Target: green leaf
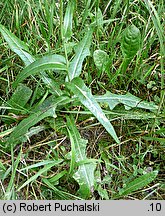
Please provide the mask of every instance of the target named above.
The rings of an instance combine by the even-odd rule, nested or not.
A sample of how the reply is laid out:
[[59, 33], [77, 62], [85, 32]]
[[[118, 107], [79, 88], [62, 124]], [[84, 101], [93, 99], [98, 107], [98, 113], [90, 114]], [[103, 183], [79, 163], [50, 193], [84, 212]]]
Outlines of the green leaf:
[[[73, 175], [73, 177], [78, 183], [80, 187], [78, 192], [82, 197], [83, 198], [87, 198], [90, 196], [91, 190], [94, 185], [94, 171], [96, 167], [96, 164], [92, 162], [93, 163], [89, 162], [90, 163], [83, 163], [78, 167], [78, 171]], [[71, 139], [72, 145], [73, 147], [74, 145], [74, 152], [75, 162], [78, 163], [86, 160], [86, 149], [87, 141], [81, 138], [81, 137], [74, 122], [74, 119], [71, 117], [70, 119], [68, 116], [67, 121], [67, 125], [69, 129], [70, 133], [69, 134]]]
[[45, 160], [40, 162], [39, 162], [25, 167], [19, 170], [20, 171], [22, 172], [24, 170], [28, 171], [28, 170], [40, 167], [41, 166], [48, 165], [49, 164], [53, 164], [51, 163], [55, 161], [53, 160]]
[[18, 84], [19, 83], [29, 76], [32, 75], [34, 75], [39, 72], [45, 70], [53, 69], [56, 70], [66, 70], [66, 61], [64, 57], [60, 55], [52, 54], [54, 55], [51, 55], [45, 56], [37, 60], [26, 67], [20, 72], [15, 81], [13, 84], [13, 87], [16, 87]]
[[159, 38], [160, 44], [160, 49], [163, 57], [164, 54], [165, 56], [165, 51], [164, 36], [164, 29], [162, 27], [159, 15], [155, 8], [156, 4], [155, 7], [152, 2], [153, 1], [148, 0], [144, 0], [146, 8], [147, 8], [149, 12], [155, 28], [157, 32]]
[[30, 128], [28, 132], [26, 133], [26, 137], [23, 138], [22, 141], [25, 142], [29, 140], [31, 139], [29, 138], [40, 133], [41, 132], [46, 130], [47, 128], [47, 127], [43, 125], [40, 125], [35, 127]]
[[99, 195], [100, 195], [102, 199], [109, 200], [109, 196], [107, 190], [108, 189], [103, 189], [100, 184], [97, 189]]
[[97, 68], [101, 71], [106, 71], [108, 63], [109, 63], [109, 57], [107, 53], [101, 50], [95, 50], [93, 55], [94, 61], [95, 64]]
[[5, 199], [10, 200], [11, 200], [14, 194], [14, 183], [18, 167], [21, 157], [21, 152], [22, 154], [21, 150], [17, 156], [16, 160], [14, 162], [14, 153], [12, 148], [11, 152], [12, 164], [11, 175], [10, 180], [6, 189], [5, 195]]
[[[7, 30], [4, 26], [0, 24], [0, 31], [2, 34], [4, 38], [7, 42], [12, 51], [16, 53], [23, 61], [26, 66], [27, 66], [36, 60], [34, 56], [32, 56], [29, 52], [28, 46], [22, 41], [13, 34]], [[40, 70], [40, 74], [39, 74], [45, 84], [45, 85], [49, 85], [50, 89], [55, 92], [58, 96], [61, 95], [60, 90], [59, 88], [54, 85], [53, 81], [47, 76], [45, 72], [41, 71]]]
[[134, 25], [130, 25], [132, 26], [127, 27], [125, 31], [124, 32], [121, 44], [121, 48], [124, 56], [126, 58], [132, 59], [136, 54], [140, 47], [141, 37], [141, 35], [139, 29]]
[[46, 86], [48, 89], [49, 87], [50, 92], [55, 95], [59, 96], [63, 94], [62, 90], [60, 88], [60, 84], [53, 79], [49, 77], [48, 76], [45, 72], [43, 77], [42, 75], [42, 80]]
[[53, 183], [54, 184], [59, 181], [59, 179], [63, 177], [63, 176], [67, 174], [67, 170], [64, 170], [60, 172], [61, 173], [56, 174], [52, 177], [48, 179], [50, 183]]
[[45, 166], [45, 167], [39, 170], [35, 175], [31, 177], [24, 183], [23, 184], [23, 185], [18, 188], [17, 191], [19, 191], [24, 187], [30, 183], [34, 181], [40, 176], [44, 173], [52, 168], [52, 167], [57, 165], [63, 161], [64, 160], [59, 159], [61, 160], [53, 161], [50, 163], [46, 165]]
[[98, 8], [98, 10], [96, 12], [96, 22], [97, 28], [102, 29], [103, 29], [103, 26], [104, 20], [102, 12], [100, 8]]
[[[4, 26], [0, 24], [0, 31], [2, 34], [4, 38], [7, 42], [12, 51], [16, 53], [23, 61], [26, 66], [27, 66], [32, 63], [36, 60], [34, 56], [32, 56], [29, 52], [28, 46], [22, 41], [13, 34], [7, 30]], [[56, 95], [60, 95], [60, 91], [57, 87], [53, 85], [53, 81], [46, 75], [46, 73], [41, 71], [40, 74], [41, 77], [43, 81], [46, 85], [48, 84], [52, 90], [53, 90], [58, 94]]]
[[72, 24], [74, 9], [75, 5], [75, 1], [73, 0], [71, 1], [69, 1], [67, 6], [66, 11], [64, 18], [63, 31], [63, 36], [66, 42], [67, 41], [68, 41], [72, 35]]
[[[75, 143], [72, 135], [69, 129], [67, 127], [68, 131], [68, 132], [71, 144], [71, 159], [70, 166], [69, 175], [73, 175], [72, 174], [74, 171], [74, 169], [76, 165], [76, 152]], [[70, 119], [68, 118], [67, 117], [67, 122], [70, 123]]]
[[118, 144], [120, 142], [112, 125], [103, 112], [101, 108], [94, 97], [91, 93], [90, 89], [84, 84], [83, 80], [77, 77], [72, 80], [72, 82], [67, 84], [68, 88], [74, 93], [85, 107], [89, 109], [98, 120], [105, 128], [108, 132], [114, 139]]
[[78, 200], [81, 200], [81, 198], [73, 195], [64, 191], [60, 190], [53, 185], [48, 179], [44, 178], [42, 180], [48, 187], [54, 191], [56, 199], [67, 200], [76, 200], [74, 199]]
[[126, 110], [137, 107], [138, 108], [147, 109], [152, 111], [158, 109], [158, 106], [151, 102], [142, 101], [141, 99], [135, 96], [130, 93], [128, 93], [124, 95], [117, 95], [112, 93], [108, 91], [107, 90], [106, 94], [98, 96], [95, 96], [96, 101], [102, 103], [107, 103], [109, 106], [111, 110], [117, 105], [119, 104], [123, 104], [124, 105]]
[[91, 44], [93, 31], [93, 30], [92, 26], [87, 32], [83, 39], [78, 43], [75, 49], [75, 56], [71, 62], [70, 62], [68, 74], [69, 76], [69, 80], [71, 80], [76, 77], [77, 77], [81, 74], [82, 66], [83, 62], [86, 57], [90, 55], [90, 53], [89, 49]]
[[43, 119], [49, 116], [54, 117], [56, 117], [55, 110], [58, 104], [59, 104], [69, 99], [65, 96], [60, 96], [59, 98], [53, 99], [55, 100], [51, 102], [48, 98], [45, 102], [44, 105], [39, 106], [39, 107], [35, 109], [37, 110], [33, 110], [33, 112], [30, 116], [25, 119], [21, 121], [11, 134], [8, 139], [8, 144], [12, 145], [16, 145], [19, 141], [20, 142], [21, 137], [27, 133], [29, 128], [36, 124]]
[[29, 128], [36, 124], [43, 119], [49, 116], [55, 115], [54, 112], [55, 112], [55, 108], [50, 108], [45, 111], [44, 112], [40, 111], [36, 113], [31, 114], [30, 116], [20, 122], [18, 126], [17, 126], [11, 134], [9, 138], [8, 139], [8, 143], [11, 144], [15, 145], [20, 141], [21, 137], [22, 136], [26, 134]]
[[6, 169], [2, 162], [0, 160], [0, 170], [6, 171]]
[[[30, 98], [32, 94], [32, 90], [28, 87], [22, 84], [19, 84], [19, 85], [9, 100], [8, 102], [7, 100], [7, 104], [13, 108], [18, 109], [22, 109], [26, 104]], [[13, 109], [14, 110], [10, 110], [10, 112], [18, 113], [18, 111], [17, 111]]]
[[119, 193], [120, 197], [121, 195], [124, 196], [130, 194], [133, 192], [138, 190], [146, 186], [153, 181], [154, 181], [154, 180], [156, 177], [158, 173], [158, 171], [154, 171], [149, 173], [143, 175], [143, 176], [137, 178], [128, 184], [126, 187], [121, 189]]
[[7, 29], [2, 25], [0, 23], [0, 31], [2, 35], [8, 44], [12, 51], [19, 55], [20, 58], [22, 59], [26, 66], [33, 62], [36, 59], [31, 55], [29, 54], [29, 50], [27, 45], [13, 34]]

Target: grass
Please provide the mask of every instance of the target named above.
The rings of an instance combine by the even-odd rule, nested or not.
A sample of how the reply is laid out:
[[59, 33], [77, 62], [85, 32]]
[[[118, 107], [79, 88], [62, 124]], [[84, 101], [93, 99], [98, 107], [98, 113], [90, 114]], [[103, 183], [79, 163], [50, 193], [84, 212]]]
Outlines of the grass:
[[120, 1], [106, 1], [102, 2], [98, 0], [71, 1], [27, 0], [13, 0], [9, 1], [2, 0], [0, 4], [0, 104], [0, 199], [90, 199], [161, 200], [165, 199], [164, 168], [165, 121], [164, 56], [164, 6], [163, 1]]

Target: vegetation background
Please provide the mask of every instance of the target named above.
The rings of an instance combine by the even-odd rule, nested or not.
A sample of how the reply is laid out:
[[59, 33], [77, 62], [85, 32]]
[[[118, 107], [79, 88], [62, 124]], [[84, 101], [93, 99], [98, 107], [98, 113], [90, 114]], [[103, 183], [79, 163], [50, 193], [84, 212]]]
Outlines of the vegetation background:
[[164, 170], [165, 122], [165, 113], [164, 58], [165, 50], [164, 43], [165, 9], [163, 0], [118, 0], [114, 1], [88, 0], [73, 0], [69, 1], [55, 0], [0, 0], [0, 125], [0, 199], [122, 199], [141, 200], [152, 199], [161, 200], [165, 198]]

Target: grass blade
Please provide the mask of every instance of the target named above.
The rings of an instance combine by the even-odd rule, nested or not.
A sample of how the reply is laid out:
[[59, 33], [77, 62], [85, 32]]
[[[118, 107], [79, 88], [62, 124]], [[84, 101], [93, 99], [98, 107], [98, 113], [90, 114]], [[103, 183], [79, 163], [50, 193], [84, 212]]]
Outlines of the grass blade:
[[41, 71], [46, 70], [52, 69], [59, 70], [66, 70], [66, 62], [64, 57], [63, 56], [54, 54], [55, 55], [51, 55], [45, 56], [37, 60], [29, 65], [24, 69], [23, 69], [17, 77], [14, 83], [13, 82], [13, 87], [16, 87], [18, 84], [19, 83], [28, 77], [28, 76], [33, 75]]
[[7, 188], [5, 194], [5, 199], [9, 200], [13, 199], [14, 193], [14, 189], [13, 191], [14, 187], [14, 183], [16, 175], [16, 173], [21, 157], [21, 151], [20, 151], [18, 156], [17, 157], [16, 161], [14, 163], [14, 155], [13, 148], [11, 148], [12, 162], [12, 171], [10, 180]]
[[161, 61], [160, 59], [161, 65], [161, 90], [162, 88], [161, 92], [161, 96], [160, 109], [163, 103], [164, 103], [165, 93], [164, 88], [165, 80], [164, 76], [165, 77], [164, 63], [165, 49], [165, 39], [163, 29], [163, 25], [161, 25], [160, 19], [158, 14], [151, 1], [149, 0], [144, 0], [146, 8], [147, 8], [151, 16], [151, 18], [155, 27], [155, 28], [157, 32], [158, 38], [159, 36], [160, 47]]
[[[71, 144], [71, 159], [70, 166], [69, 175], [72, 175], [74, 171], [74, 169], [76, 165], [76, 155], [75, 157], [76, 153], [75, 143], [73, 137], [69, 129], [68, 128], [68, 132]], [[70, 118], [69, 120], [67, 120], [69, 123]]]
[[72, 82], [67, 84], [68, 88], [77, 96], [83, 105], [89, 109], [98, 120], [105, 128], [108, 132], [114, 139], [118, 144], [120, 142], [112, 125], [107, 118], [103, 112], [101, 108], [94, 97], [91, 93], [90, 91], [84, 83], [83, 80], [77, 77], [72, 80]]
[[38, 171], [35, 175], [30, 178], [17, 189], [17, 191], [19, 191], [24, 187], [30, 183], [34, 181], [45, 172], [51, 169], [52, 167], [57, 165], [63, 161], [64, 160], [59, 159], [61, 160], [54, 161], [51, 163], [50, 163], [43, 168]]
[[44, 161], [33, 164], [25, 167], [19, 170], [19, 171], [28, 170], [40, 167], [40, 166], [49, 165], [47, 164], [51, 164], [55, 161], [49, 160], [44, 160]]

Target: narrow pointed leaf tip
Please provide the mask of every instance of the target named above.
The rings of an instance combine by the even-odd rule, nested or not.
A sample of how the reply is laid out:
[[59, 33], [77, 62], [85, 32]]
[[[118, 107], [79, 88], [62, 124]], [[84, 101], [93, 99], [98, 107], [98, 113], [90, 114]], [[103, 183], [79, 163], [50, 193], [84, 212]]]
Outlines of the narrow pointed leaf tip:
[[91, 45], [92, 40], [93, 28], [91, 27], [87, 32], [82, 40], [79, 42], [75, 48], [75, 56], [71, 62], [70, 63], [68, 74], [69, 75], [69, 79], [71, 80], [76, 77], [77, 77], [81, 74], [82, 66], [83, 62], [86, 57], [90, 55], [90, 51], [89, 49]]
[[75, 94], [83, 105], [91, 111], [91, 112], [105, 128], [107, 131], [114, 139], [117, 143], [121, 143], [120, 142], [112, 125], [108, 119], [105, 115], [101, 108], [97, 102], [94, 97], [91, 93], [90, 89], [85, 85], [82, 79], [77, 77], [78, 78], [74, 78], [71, 83], [67, 83], [67, 87]]
[[20, 72], [17, 77], [14, 83], [13, 82], [13, 87], [15, 87], [21, 82], [28, 77], [28, 76], [37, 74], [39, 72], [46, 70], [54, 69], [55, 70], [61, 70], [66, 71], [67, 69], [66, 65], [66, 61], [64, 57], [60, 55], [54, 54], [53, 55], [45, 56], [37, 60], [29, 65]]
[[136, 191], [146, 186], [152, 182], [153, 181], [154, 181], [158, 174], [158, 171], [152, 171], [152, 172], [145, 174], [137, 178], [131, 182], [129, 183], [128, 184], [126, 187], [121, 189], [119, 193], [120, 197], [121, 195], [124, 196], [125, 196], [134, 192], [135, 191]]
[[2, 25], [0, 23], [0, 31], [2, 35], [8, 44], [12, 51], [16, 53], [22, 60], [26, 66], [33, 62], [36, 59], [31, 55], [29, 54], [29, 50], [27, 44], [22, 41], [18, 38], [6, 28]]
[[67, 6], [66, 11], [64, 18], [63, 32], [63, 36], [66, 42], [71, 38], [72, 34], [72, 26], [73, 16], [75, 5], [75, 1], [69, 1]]

